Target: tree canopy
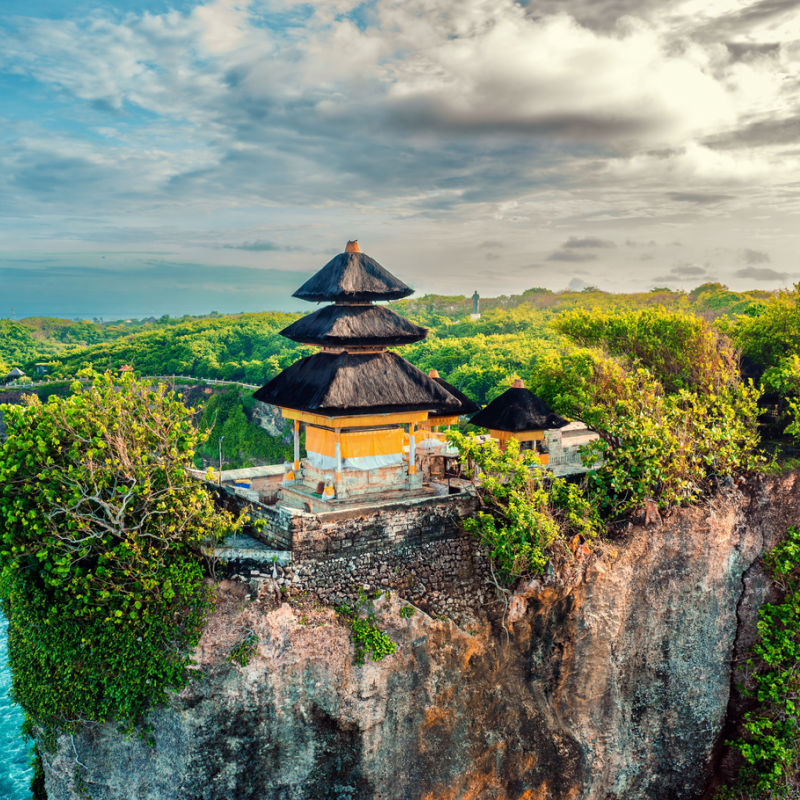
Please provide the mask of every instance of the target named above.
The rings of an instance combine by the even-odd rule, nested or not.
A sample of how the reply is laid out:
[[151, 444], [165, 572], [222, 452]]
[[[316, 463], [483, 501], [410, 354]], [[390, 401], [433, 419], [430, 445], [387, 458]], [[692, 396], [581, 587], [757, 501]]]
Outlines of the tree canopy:
[[163, 386], [153, 388], [128, 376], [116, 380], [105, 374], [88, 385], [76, 384], [70, 397], [52, 397], [46, 404], [31, 396], [26, 404], [4, 407], [8, 437], [0, 448], [0, 597], [9, 622], [9, 651], [14, 695], [33, 723], [48, 732], [71, 730], [84, 722], [114, 720], [130, 725], [150, 706], [162, 702], [168, 689], [179, 689], [187, 681], [191, 647], [196, 643], [212, 598], [201, 547], [239, 524], [227, 512], [219, 511], [203, 486], [186, 473], [202, 437], [191, 423], [191, 412]]

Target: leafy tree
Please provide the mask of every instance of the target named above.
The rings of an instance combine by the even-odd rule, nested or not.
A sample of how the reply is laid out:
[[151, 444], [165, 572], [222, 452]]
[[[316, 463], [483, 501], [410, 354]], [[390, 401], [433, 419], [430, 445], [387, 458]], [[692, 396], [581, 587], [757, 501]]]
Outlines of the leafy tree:
[[800, 353], [800, 282], [791, 290], [779, 292], [763, 303], [758, 314], [754, 316], [740, 316], [730, 326], [730, 333], [736, 346], [740, 349], [742, 354], [764, 369], [780, 366], [784, 359]]
[[757, 400], [761, 392], [741, 382], [730, 342], [701, 319], [658, 309], [616, 314], [580, 311], [565, 315], [556, 324], [582, 344], [604, 344], [612, 353], [611, 357], [598, 348], [583, 347], [543, 358], [531, 376], [531, 387], [559, 413], [580, 419], [600, 434], [600, 440], [585, 450], [586, 465], [602, 464], [590, 474], [590, 495], [607, 516], [626, 513], [639, 509], [649, 500], [664, 508], [689, 502], [710, 489], [715, 479], [752, 468], [758, 464]]
[[589, 475], [590, 496], [606, 514], [617, 515], [640, 509], [650, 499], [662, 508], [689, 503], [711, 488], [715, 480], [751, 469], [759, 463], [757, 451], [759, 440], [756, 424], [758, 390], [742, 384], [713, 393], [695, 393], [684, 390], [668, 396], [647, 371], [640, 370], [625, 379], [619, 396], [607, 405], [597, 406], [588, 415], [602, 437], [585, 448], [584, 459], [588, 465], [601, 464]]
[[131, 726], [150, 705], [164, 701], [168, 689], [178, 690], [187, 682], [191, 648], [196, 644], [213, 597], [200, 548], [239, 524], [228, 513], [217, 510], [203, 485], [187, 476], [194, 452], [202, 438], [191, 423], [191, 412], [162, 385], [156, 389], [127, 375], [118, 381], [107, 374], [87, 386], [76, 383], [68, 398], [53, 397], [44, 405], [34, 396], [24, 405], [4, 407], [8, 437], [0, 449], [0, 594], [9, 623], [9, 651], [14, 695], [34, 725], [49, 733], [74, 730], [83, 723], [113, 720]]
[[220, 436], [224, 437], [222, 451], [226, 468], [250, 466], [261, 463], [279, 463], [293, 459], [293, 445], [284, 443], [281, 439], [271, 436], [252, 419], [254, 401], [251, 390], [233, 387], [220, 391], [214, 392], [200, 410], [196, 421], [199, 428], [208, 431], [207, 438], [198, 448], [197, 455], [216, 465], [218, 457]]

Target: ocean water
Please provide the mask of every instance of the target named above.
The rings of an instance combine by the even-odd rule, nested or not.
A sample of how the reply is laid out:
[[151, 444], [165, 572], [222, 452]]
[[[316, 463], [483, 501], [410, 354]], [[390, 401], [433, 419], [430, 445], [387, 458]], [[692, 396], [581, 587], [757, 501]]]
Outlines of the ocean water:
[[0, 799], [5, 800], [30, 800], [29, 784], [32, 776], [28, 746], [20, 734], [20, 729], [23, 719], [21, 709], [10, 700], [9, 695], [11, 680], [7, 657], [7, 620], [0, 612]]

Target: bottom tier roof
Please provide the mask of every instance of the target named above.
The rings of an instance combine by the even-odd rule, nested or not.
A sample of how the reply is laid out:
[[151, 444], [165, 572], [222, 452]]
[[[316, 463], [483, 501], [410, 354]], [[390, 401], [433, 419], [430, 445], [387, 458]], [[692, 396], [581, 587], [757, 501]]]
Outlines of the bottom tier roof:
[[253, 394], [256, 399], [278, 406], [333, 416], [425, 410], [458, 413], [462, 403], [437, 382], [395, 353], [389, 352], [365, 353], [333, 353], [321, 352], [297, 361]]

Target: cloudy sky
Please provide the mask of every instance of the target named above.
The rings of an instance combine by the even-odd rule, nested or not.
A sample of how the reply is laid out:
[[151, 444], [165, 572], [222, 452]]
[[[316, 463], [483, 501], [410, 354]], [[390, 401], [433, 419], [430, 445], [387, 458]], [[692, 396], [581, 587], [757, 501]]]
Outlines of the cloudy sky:
[[421, 292], [500, 294], [541, 286], [554, 289], [591, 284], [615, 291], [690, 287], [716, 279], [734, 288], [777, 288], [800, 280], [800, 11], [796, 0], [325, 0], [309, 3], [286, 0], [118, 0], [4, 0], [0, 28], [0, 315], [135, 316], [298, 307], [287, 295], [351, 239]]

